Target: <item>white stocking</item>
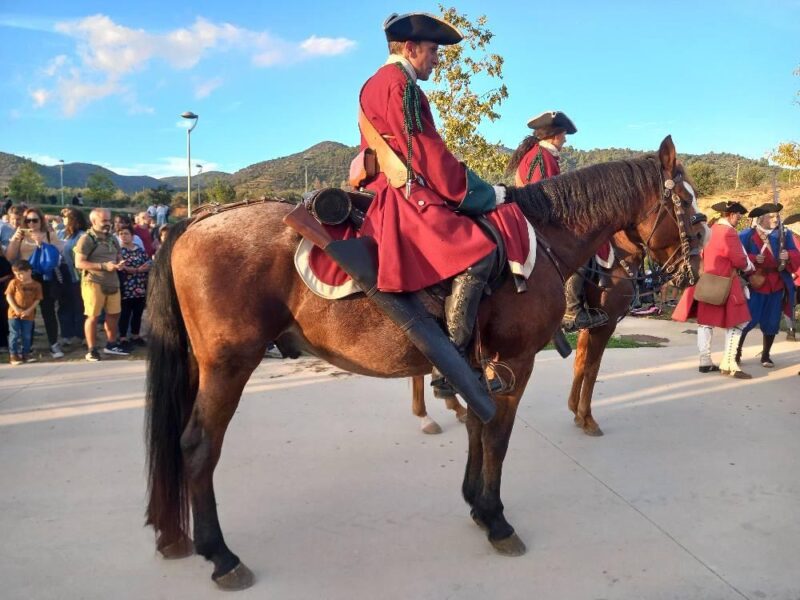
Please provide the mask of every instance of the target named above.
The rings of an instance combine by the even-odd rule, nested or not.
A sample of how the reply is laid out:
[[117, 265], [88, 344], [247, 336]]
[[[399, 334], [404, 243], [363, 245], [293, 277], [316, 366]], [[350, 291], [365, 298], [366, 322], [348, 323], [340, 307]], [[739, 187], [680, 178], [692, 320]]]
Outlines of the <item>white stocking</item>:
[[699, 325], [697, 332], [697, 340], [699, 355], [699, 366], [712, 366], [711, 352], [711, 348], [713, 336], [713, 328], [709, 326]]

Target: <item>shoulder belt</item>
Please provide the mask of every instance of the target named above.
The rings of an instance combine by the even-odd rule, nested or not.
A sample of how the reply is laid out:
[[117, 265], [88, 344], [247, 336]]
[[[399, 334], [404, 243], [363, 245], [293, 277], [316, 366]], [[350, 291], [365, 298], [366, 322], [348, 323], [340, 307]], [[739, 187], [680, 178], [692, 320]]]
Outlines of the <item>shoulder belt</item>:
[[401, 188], [407, 183], [408, 177], [408, 170], [406, 166], [368, 119], [361, 108], [359, 108], [359, 127], [370, 148], [374, 150], [377, 156], [379, 170], [384, 173], [391, 186], [397, 188]]

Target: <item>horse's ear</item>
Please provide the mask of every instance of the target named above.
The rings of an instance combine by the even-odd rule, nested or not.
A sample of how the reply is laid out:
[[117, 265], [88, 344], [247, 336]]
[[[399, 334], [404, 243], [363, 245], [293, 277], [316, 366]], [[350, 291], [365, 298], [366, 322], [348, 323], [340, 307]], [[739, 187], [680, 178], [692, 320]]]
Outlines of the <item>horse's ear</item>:
[[672, 174], [674, 171], [676, 163], [676, 153], [674, 144], [670, 135], [668, 135], [662, 142], [659, 149], [659, 157], [662, 167], [667, 173]]

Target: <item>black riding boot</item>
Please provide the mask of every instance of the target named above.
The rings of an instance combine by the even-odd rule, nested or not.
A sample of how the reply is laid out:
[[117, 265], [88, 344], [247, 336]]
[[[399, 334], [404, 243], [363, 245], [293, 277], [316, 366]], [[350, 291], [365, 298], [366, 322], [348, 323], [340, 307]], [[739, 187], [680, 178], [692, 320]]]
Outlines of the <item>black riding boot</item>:
[[[455, 347], [465, 360], [469, 363], [466, 353], [467, 347], [471, 341], [480, 303], [494, 264], [496, 260], [495, 252], [492, 253], [454, 278], [450, 295], [446, 298], [444, 306], [444, 315], [448, 334]], [[431, 384], [434, 389], [434, 396], [441, 398], [447, 398], [455, 395], [455, 391], [444, 376], [434, 366]], [[483, 373], [479, 369], [478, 375], [483, 379]]]
[[735, 359], [737, 365], [741, 363], [741, 359], [742, 355], [744, 341], [749, 331], [743, 331], [739, 340], [738, 345], [736, 350]]
[[770, 354], [771, 348], [775, 339], [775, 335], [768, 335], [764, 334], [763, 337], [763, 343], [761, 357], [761, 363], [763, 367], [770, 368], [774, 367], [774, 364], [771, 359]]
[[586, 266], [582, 267], [565, 282], [565, 288], [566, 311], [562, 321], [562, 327], [565, 331], [570, 332], [582, 329], [588, 329], [604, 325], [608, 322], [608, 316], [603, 310], [593, 308], [589, 310], [584, 306], [583, 289], [585, 280]]

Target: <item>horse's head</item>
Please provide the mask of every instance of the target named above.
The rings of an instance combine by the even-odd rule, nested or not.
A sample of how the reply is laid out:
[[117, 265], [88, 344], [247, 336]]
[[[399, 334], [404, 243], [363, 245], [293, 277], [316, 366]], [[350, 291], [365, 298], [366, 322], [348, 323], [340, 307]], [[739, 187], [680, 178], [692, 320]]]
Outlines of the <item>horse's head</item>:
[[641, 220], [626, 231], [629, 237], [640, 240], [654, 261], [660, 264], [664, 273], [671, 282], [678, 287], [693, 285], [698, 280], [700, 265], [700, 251], [708, 236], [705, 215], [699, 212], [694, 189], [683, 166], [677, 161], [675, 148], [670, 135], [662, 141], [656, 158], [661, 175], [661, 187], [656, 194], [646, 205]]

